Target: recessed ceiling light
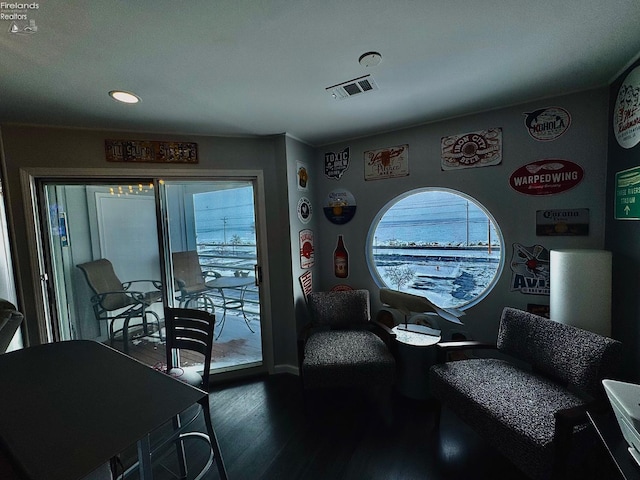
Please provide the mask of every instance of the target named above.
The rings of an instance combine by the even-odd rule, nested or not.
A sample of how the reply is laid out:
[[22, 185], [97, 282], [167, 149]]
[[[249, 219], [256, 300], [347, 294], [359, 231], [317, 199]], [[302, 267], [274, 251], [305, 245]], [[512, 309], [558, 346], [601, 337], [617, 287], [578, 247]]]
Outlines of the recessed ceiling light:
[[108, 93], [114, 100], [124, 103], [131, 104], [139, 103], [141, 99], [136, 95], [132, 93], [124, 91], [115, 90]]

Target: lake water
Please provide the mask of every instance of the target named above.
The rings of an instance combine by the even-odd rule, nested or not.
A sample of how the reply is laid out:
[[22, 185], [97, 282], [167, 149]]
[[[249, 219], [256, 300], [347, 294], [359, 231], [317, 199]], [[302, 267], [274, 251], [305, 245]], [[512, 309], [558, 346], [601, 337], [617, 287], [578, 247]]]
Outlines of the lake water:
[[472, 245], [492, 243], [498, 243], [498, 237], [495, 227], [482, 209], [477, 206], [471, 201], [459, 196], [448, 192], [434, 191], [426, 191], [408, 197], [396, 203], [383, 215], [376, 228], [374, 241], [374, 245], [406, 245], [411, 243], [421, 245]]

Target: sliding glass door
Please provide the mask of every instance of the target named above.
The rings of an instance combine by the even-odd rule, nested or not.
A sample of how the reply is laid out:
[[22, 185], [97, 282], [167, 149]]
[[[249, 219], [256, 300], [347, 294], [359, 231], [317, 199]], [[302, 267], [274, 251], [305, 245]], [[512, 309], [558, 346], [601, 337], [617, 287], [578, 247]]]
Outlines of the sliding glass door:
[[[150, 178], [124, 181], [39, 181], [41, 231], [46, 232], [43, 253], [47, 267], [49, 304], [52, 318], [49, 326], [51, 338], [55, 340], [88, 339], [104, 342], [150, 365], [165, 361], [163, 317], [164, 305], [204, 309], [215, 313], [217, 323], [212, 365], [213, 373], [263, 365], [259, 285], [255, 273], [259, 272], [254, 185], [253, 180], [165, 181]], [[187, 358], [182, 358], [183, 367], [198, 368]]]
[[[128, 184], [42, 183], [44, 204], [41, 214], [47, 236], [45, 258], [49, 266], [49, 304], [55, 318], [49, 326], [53, 340], [89, 339], [108, 342], [123, 351], [135, 343], [136, 325], [142, 322], [143, 318], [123, 315], [133, 305], [138, 294], [158, 289], [152, 280], [160, 282], [159, 246], [153, 183], [147, 181], [144, 186], [136, 187], [135, 194]], [[110, 331], [120, 331], [128, 320], [132, 336], [128, 346], [112, 340]], [[106, 279], [105, 267], [98, 260], [105, 260], [117, 280]], [[163, 306], [155, 301], [148, 309], [159, 316]], [[114, 303], [118, 294], [121, 302], [105, 309], [101, 307], [102, 300]], [[129, 286], [129, 292], [123, 292]]]
[[220, 370], [232, 369], [241, 366], [253, 366], [262, 364], [262, 342], [260, 313], [259, 277], [254, 185], [249, 181], [227, 181], [202, 182], [166, 181], [161, 184], [162, 203], [167, 221], [167, 277], [173, 280], [173, 305], [206, 310], [216, 314], [216, 340], [214, 348], [212, 368]]

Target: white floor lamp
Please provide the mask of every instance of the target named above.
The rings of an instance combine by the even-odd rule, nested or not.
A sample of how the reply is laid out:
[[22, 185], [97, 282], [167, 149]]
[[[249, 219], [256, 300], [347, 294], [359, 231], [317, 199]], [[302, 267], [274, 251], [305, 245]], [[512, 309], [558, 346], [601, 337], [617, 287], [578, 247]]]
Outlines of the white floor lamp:
[[611, 336], [611, 305], [612, 255], [609, 251], [589, 249], [550, 250], [550, 319], [607, 336]]

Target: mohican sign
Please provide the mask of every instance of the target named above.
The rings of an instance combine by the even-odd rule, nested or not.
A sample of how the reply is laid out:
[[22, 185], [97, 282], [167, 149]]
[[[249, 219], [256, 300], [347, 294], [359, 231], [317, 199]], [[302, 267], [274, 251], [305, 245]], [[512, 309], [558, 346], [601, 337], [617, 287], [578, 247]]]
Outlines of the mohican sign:
[[512, 173], [509, 180], [510, 186], [519, 193], [530, 195], [550, 195], [564, 192], [578, 185], [582, 180], [584, 175], [584, 171], [581, 166], [568, 160], [558, 159], [544, 159], [522, 166]]

